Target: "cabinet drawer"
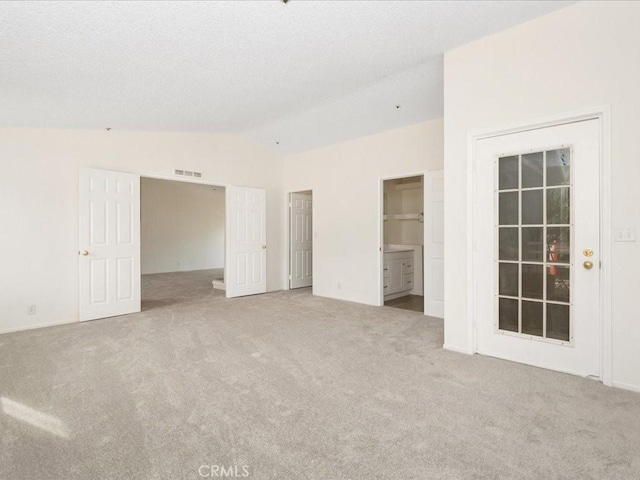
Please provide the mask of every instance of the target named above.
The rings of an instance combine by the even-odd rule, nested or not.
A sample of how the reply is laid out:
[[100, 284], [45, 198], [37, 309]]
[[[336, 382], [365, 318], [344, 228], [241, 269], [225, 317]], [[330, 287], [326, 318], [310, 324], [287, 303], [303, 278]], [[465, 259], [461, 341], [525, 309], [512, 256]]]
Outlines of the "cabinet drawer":
[[412, 259], [413, 257], [413, 252], [411, 251], [402, 251], [396, 252], [390, 251], [392, 252], [385, 252], [384, 255], [384, 259], [385, 261], [390, 260], [399, 260]]
[[403, 276], [403, 280], [402, 284], [403, 286], [403, 290], [409, 290], [413, 288], [414, 278], [413, 272], [409, 274], [404, 274]]
[[383, 274], [384, 278], [388, 278], [390, 275], [390, 268], [389, 263], [388, 261], [384, 261], [383, 266]]
[[414, 267], [413, 260], [411, 259], [407, 259], [402, 262], [402, 268], [403, 274], [407, 274], [411, 273], [411, 275], [414, 271]]
[[386, 276], [383, 280], [383, 289], [384, 295], [390, 294], [390, 279], [387, 277]]

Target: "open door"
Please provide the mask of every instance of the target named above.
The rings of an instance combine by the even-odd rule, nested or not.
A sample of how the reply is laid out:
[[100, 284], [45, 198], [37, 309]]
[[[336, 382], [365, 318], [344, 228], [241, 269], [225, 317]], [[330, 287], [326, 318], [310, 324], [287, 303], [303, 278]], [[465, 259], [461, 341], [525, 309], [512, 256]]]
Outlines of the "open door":
[[425, 315], [444, 318], [444, 171], [433, 171], [425, 174], [425, 221], [424, 254], [425, 258], [424, 289], [424, 297]]
[[225, 284], [227, 298], [266, 293], [266, 191], [262, 189], [230, 186], [226, 188], [226, 217], [227, 221], [226, 236], [226, 251]]
[[84, 321], [138, 312], [141, 310], [140, 264], [140, 176], [135, 174], [89, 169], [81, 169], [79, 173], [80, 186], [79, 207], [79, 303], [80, 320]]
[[312, 284], [312, 195], [304, 193], [292, 193], [290, 199], [290, 289], [310, 287]]

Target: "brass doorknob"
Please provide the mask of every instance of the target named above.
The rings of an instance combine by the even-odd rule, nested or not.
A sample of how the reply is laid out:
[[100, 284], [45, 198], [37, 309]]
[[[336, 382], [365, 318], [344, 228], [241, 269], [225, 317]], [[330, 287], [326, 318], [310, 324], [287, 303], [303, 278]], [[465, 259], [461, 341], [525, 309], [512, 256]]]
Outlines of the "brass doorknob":
[[83, 256], [88, 256], [89, 254], [90, 253], [86, 250], [84, 250], [79, 253]]
[[268, 247], [266, 245], [262, 245], [262, 249], [266, 249]]
[[592, 269], [593, 267], [593, 262], [589, 261], [585, 261], [583, 264], [584, 268], [588, 270]]

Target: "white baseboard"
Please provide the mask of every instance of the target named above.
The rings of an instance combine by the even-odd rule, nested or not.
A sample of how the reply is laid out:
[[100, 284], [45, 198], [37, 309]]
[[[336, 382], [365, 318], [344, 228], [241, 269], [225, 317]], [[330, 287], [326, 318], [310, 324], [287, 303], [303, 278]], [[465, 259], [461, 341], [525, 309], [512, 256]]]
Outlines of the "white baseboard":
[[0, 330], [0, 334], [11, 333], [20, 331], [24, 331], [42, 328], [61, 325], [69, 324], [74, 323], [78, 323], [80, 320], [67, 320], [69, 321], [64, 321], [39, 324], [5, 329]]
[[443, 349], [451, 351], [458, 353], [469, 355], [471, 355], [474, 353], [464, 349], [460, 348], [451, 346], [444, 343], [443, 348]]
[[619, 382], [613, 381], [611, 386], [613, 387], [622, 389], [638, 393], [640, 393], [640, 386], [633, 385], [622, 382]]

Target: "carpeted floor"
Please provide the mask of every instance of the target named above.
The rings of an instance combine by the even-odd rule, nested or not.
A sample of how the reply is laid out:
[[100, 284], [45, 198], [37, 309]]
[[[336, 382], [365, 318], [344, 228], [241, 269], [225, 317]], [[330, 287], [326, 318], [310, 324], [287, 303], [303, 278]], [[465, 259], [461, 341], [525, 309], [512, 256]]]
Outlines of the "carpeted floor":
[[135, 315], [0, 335], [0, 478], [4, 480], [73, 479], [193, 479], [229, 476], [266, 479], [640, 479], [640, 395], [606, 387], [593, 381], [480, 356], [467, 356], [442, 350], [443, 323], [418, 313], [386, 307], [370, 307], [311, 296], [309, 289], [227, 300], [220, 291], [213, 291], [208, 272], [151, 275], [144, 278], [144, 312]]

